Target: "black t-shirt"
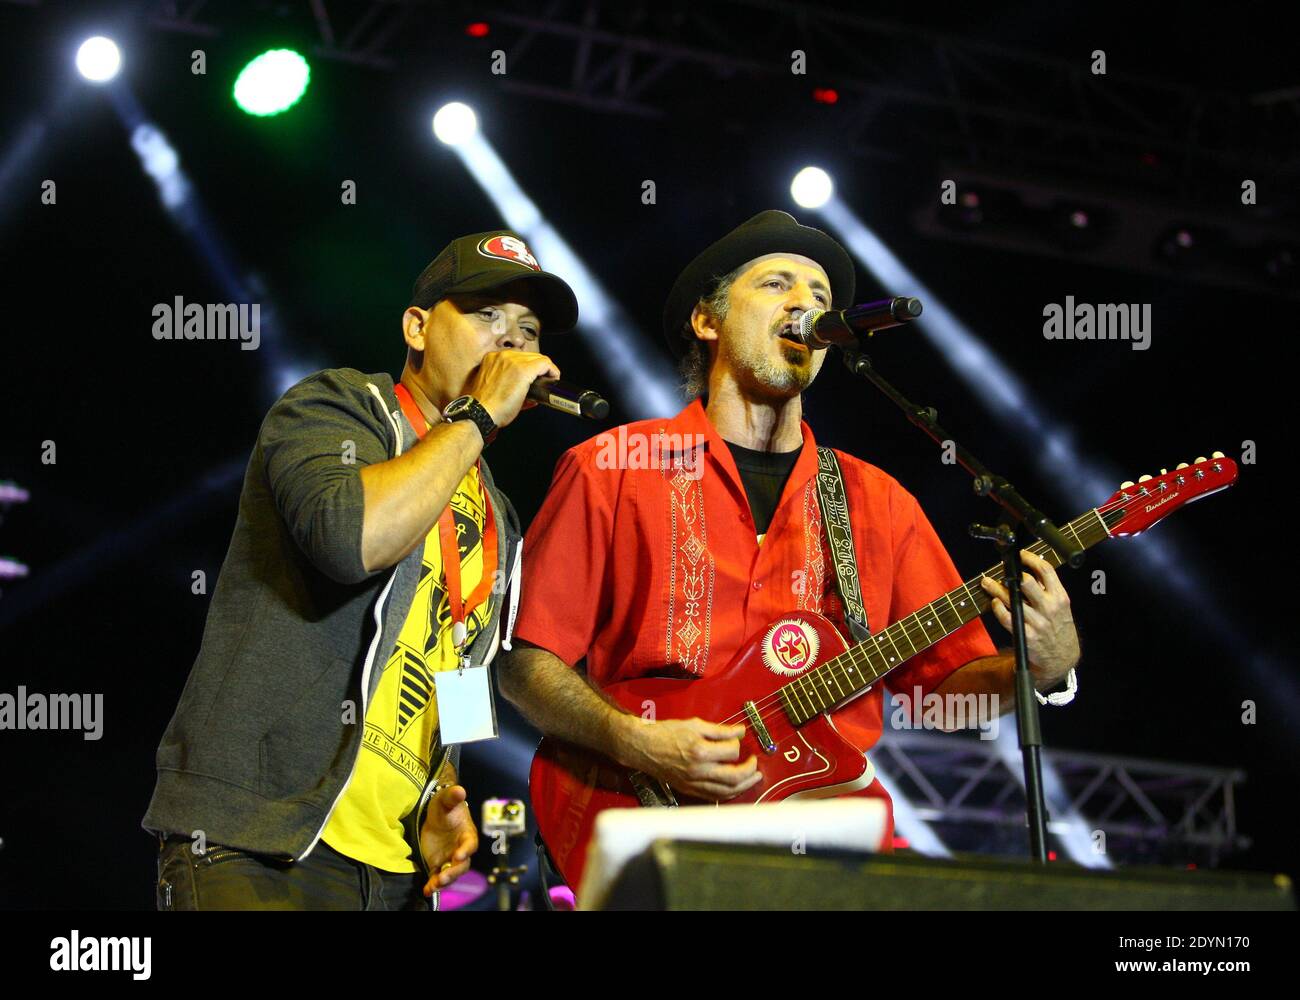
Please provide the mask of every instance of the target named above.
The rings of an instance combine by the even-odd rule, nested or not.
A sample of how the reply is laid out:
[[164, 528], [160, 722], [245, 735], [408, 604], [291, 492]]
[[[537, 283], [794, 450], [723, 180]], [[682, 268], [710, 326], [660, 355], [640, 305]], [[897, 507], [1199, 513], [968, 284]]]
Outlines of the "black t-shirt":
[[754, 521], [756, 534], [763, 536], [767, 531], [785, 485], [802, 449], [781, 453], [758, 451], [743, 447], [731, 442], [726, 442], [731, 452], [744, 487]]

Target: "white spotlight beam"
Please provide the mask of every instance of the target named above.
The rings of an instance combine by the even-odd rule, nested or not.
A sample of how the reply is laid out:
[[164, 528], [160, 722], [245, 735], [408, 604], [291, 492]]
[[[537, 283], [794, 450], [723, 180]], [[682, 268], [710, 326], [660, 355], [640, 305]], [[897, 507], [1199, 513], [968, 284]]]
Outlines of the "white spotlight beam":
[[638, 331], [615, 300], [607, 292], [514, 179], [504, 163], [479, 131], [451, 147], [500, 212], [507, 226], [524, 237], [548, 270], [557, 274], [572, 286], [580, 306], [579, 333], [588, 343], [616, 389], [619, 401], [635, 419], [671, 416], [682, 407], [675, 374], [660, 352]]
[[[1087, 822], [1081, 814], [1071, 806], [1071, 798], [1057, 771], [1044, 754], [1040, 756], [1044, 796], [1048, 814], [1053, 818], [1047, 823], [1048, 831], [1056, 836], [1071, 860], [1083, 867], [1109, 869], [1114, 867], [1108, 856], [1097, 852]], [[1016, 728], [1010, 725], [1000, 726], [996, 742], [998, 755], [1021, 787], [1025, 787], [1022, 755]]]
[[[951, 368], [977, 391], [977, 396], [996, 418], [1039, 445], [1039, 469], [1070, 504], [1064, 515], [1071, 517], [1090, 506], [1098, 504], [1116, 490], [1121, 482], [1158, 469], [1132, 470], [1126, 475], [1089, 459], [1075, 449], [1069, 431], [1050, 420], [1020, 381], [985, 345], [838, 197], [832, 197], [820, 212], [855, 257], [890, 293], [916, 295], [924, 301], [924, 315], [911, 325], [931, 342]], [[1181, 600], [1195, 609], [1196, 617], [1231, 650], [1253, 649], [1256, 644], [1241, 632], [1210, 599], [1168, 534], [1147, 535], [1125, 542], [1150, 571], [1150, 579], [1172, 590]], [[1251, 659], [1246, 664], [1264, 681], [1276, 688], [1281, 681], [1281, 697], [1296, 711], [1295, 685], [1284, 677], [1268, 677], [1266, 665]], [[1153, 456], [1153, 462], [1174, 464], [1195, 459], [1196, 453], [1184, 456]], [[1195, 448], [1197, 454], [1206, 454], [1217, 445], [1208, 442]]]
[[261, 335], [259, 349], [269, 393], [276, 398], [315, 369], [301, 360], [290, 357], [284, 348], [275, 309], [258, 275], [250, 274], [241, 278], [232, 250], [224, 241], [216, 225], [208, 216], [185, 171], [179, 154], [164, 134], [147, 116], [132, 92], [119, 82], [108, 86], [108, 94], [144, 170], [155, 183], [160, 200], [170, 219], [185, 235], [229, 301], [259, 303]]

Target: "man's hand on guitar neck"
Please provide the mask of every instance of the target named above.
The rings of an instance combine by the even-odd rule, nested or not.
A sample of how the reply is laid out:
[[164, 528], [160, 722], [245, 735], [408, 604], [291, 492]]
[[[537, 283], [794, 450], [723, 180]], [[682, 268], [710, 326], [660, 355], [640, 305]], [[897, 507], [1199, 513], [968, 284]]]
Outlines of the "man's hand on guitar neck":
[[[1023, 549], [1020, 556], [1026, 569], [1022, 581], [1027, 651], [1035, 678], [1044, 689], [1055, 686], [1079, 663], [1080, 647], [1077, 631], [1072, 618], [1070, 599], [1055, 570], [1049, 562], [1028, 549]], [[1009, 609], [1010, 593], [1002, 582], [984, 576], [981, 582], [984, 590], [992, 598], [991, 610], [998, 621], [1008, 632], [1012, 631], [1012, 617]]]
[[756, 754], [738, 764], [740, 745], [745, 729], [743, 725], [722, 725], [699, 719], [646, 721], [639, 717], [627, 716], [630, 721], [627, 746], [621, 756], [624, 763], [666, 783], [678, 792], [690, 797], [710, 801], [726, 801], [744, 792], [761, 780]]

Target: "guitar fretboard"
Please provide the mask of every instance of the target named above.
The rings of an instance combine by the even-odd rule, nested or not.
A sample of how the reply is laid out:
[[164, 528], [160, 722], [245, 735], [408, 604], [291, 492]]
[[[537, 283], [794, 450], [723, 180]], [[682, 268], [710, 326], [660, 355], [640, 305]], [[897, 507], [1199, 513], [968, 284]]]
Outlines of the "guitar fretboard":
[[[779, 692], [782, 708], [795, 727], [856, 697], [914, 656], [937, 643], [987, 610], [992, 602], [979, 583], [986, 576], [1005, 583], [1003, 565], [999, 563], [988, 570], [782, 687]], [[1115, 508], [1104, 514], [1094, 508], [1062, 527], [1061, 532], [1085, 550], [1109, 537], [1110, 529], [1124, 517], [1124, 508]], [[1061, 562], [1056, 553], [1040, 541], [1025, 547], [1057, 567]]]

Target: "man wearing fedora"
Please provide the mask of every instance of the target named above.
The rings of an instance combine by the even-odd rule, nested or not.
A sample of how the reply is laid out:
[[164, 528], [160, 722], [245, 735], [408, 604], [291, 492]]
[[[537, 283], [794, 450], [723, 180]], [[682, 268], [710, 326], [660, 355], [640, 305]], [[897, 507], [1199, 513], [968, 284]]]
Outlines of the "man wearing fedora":
[[[801, 398], [826, 359], [794, 336], [796, 321], [807, 310], [853, 305], [854, 265], [832, 237], [779, 211], [766, 211], [749, 220], [700, 253], [679, 276], [666, 302], [663, 329], [685, 375], [691, 404], [671, 419], [642, 421], [619, 429], [619, 437], [704, 443], [700, 460], [611, 467], [600, 436], [570, 449], [560, 458], [548, 496], [525, 538], [525, 582], [515, 631], [516, 647], [499, 669], [502, 691], [545, 733], [591, 748], [696, 799], [726, 801], [760, 781], [755, 756], [739, 760], [744, 727], [698, 718], [642, 723], [599, 695], [602, 685], [648, 675], [700, 676], [723, 667], [762, 626], [790, 610], [814, 610], [851, 634], [821, 511], [818, 448], [801, 411]], [[883, 470], [829, 448], [840, 470], [866, 622], [878, 630], [961, 584], [962, 579], [914, 497]], [[997, 695], [1002, 712], [1013, 708], [1013, 657], [997, 651], [978, 618], [916, 656], [887, 680], [892, 691]], [[1050, 564], [1026, 552], [1026, 628], [1036, 687], [1050, 689], [1072, 670], [1080, 654], [1067, 596]], [[878, 686], [832, 713], [836, 727], [865, 754], [881, 734], [882, 697]], [[1009, 629], [1008, 595], [1002, 584], [985, 580], [995, 617]], [[890, 801], [877, 778], [857, 793]], [[892, 848], [892, 809], [882, 848]]]
[[[439, 890], [465, 872], [478, 841], [450, 748], [442, 742], [440, 672], [488, 664], [504, 641], [517, 591], [520, 523], [508, 499], [494, 485], [483, 450], [520, 412], [533, 379], [560, 371], [540, 350], [540, 336], [569, 331], [578, 319], [574, 294], [560, 278], [543, 271], [521, 238], [504, 230], [456, 238], [419, 275], [401, 324], [407, 355], [400, 379], [343, 368], [320, 371], [286, 391], [264, 418], [244, 479], [234, 533], [215, 588], [198, 657], [157, 752], [157, 784], [142, 825], [160, 838], [157, 903], [161, 909], [436, 909]], [[490, 713], [491, 707], [456, 699], [461, 714]]]

